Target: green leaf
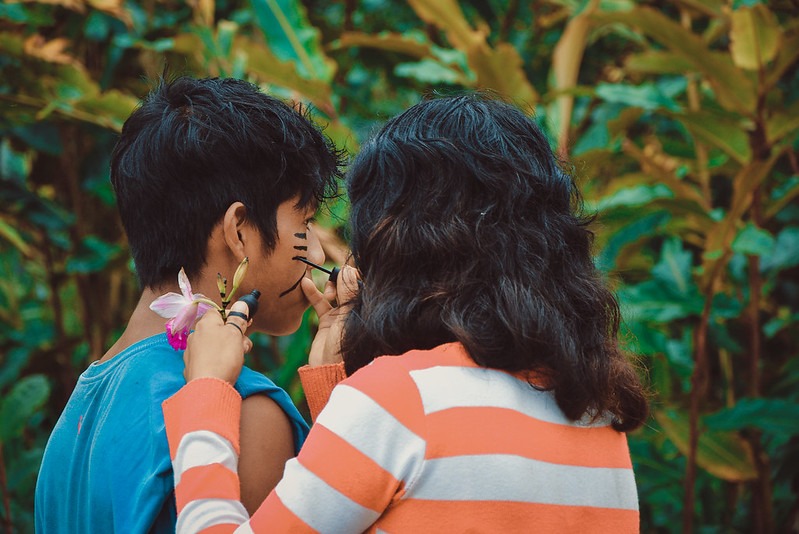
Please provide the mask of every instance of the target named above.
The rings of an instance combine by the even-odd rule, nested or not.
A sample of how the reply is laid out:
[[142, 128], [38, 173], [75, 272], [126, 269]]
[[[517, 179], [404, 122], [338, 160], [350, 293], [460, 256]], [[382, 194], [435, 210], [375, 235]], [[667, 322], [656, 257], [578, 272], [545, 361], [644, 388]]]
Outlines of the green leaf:
[[[696, 456], [697, 465], [716, 477], [731, 482], [740, 482], [755, 479], [757, 474], [751, 450], [748, 443], [735, 433], [718, 431], [707, 431], [699, 434]], [[688, 456], [689, 452], [689, 420], [687, 414], [673, 410], [659, 410], [654, 413], [655, 418], [667, 436], [677, 447], [683, 455]]]
[[775, 244], [775, 239], [770, 233], [763, 229], [756, 227], [753, 223], [748, 223], [738, 234], [735, 238], [732, 244], [732, 251], [746, 255], [765, 256], [771, 252]]
[[761, 267], [762, 271], [780, 270], [794, 267], [799, 265], [799, 227], [795, 226], [788, 226], [781, 231], [778, 235], [772, 249], [762, 258]]
[[651, 8], [640, 6], [628, 12], [598, 12], [591, 16], [599, 22], [606, 23], [621, 22], [640, 29], [643, 33], [654, 39], [663, 46], [692, 64], [693, 68], [705, 75], [722, 106], [729, 110], [745, 113], [753, 112], [756, 105], [756, 96], [753, 84], [735, 65], [727, 54], [711, 51], [703, 41], [701, 37], [682, 27], [676, 22], [665, 15]]
[[627, 57], [625, 61], [625, 67], [628, 71], [640, 73], [653, 74], [668, 74], [685, 75], [685, 73], [694, 70], [694, 65], [679, 54], [655, 50], [650, 50], [637, 54], [632, 54]]
[[653, 185], [638, 185], [620, 189], [609, 195], [600, 199], [595, 209], [599, 211], [606, 211], [620, 206], [629, 207], [639, 206], [647, 204], [656, 199], [667, 198], [674, 198], [674, 193], [666, 186], [662, 184], [657, 184]]
[[365, 47], [403, 54], [420, 59], [433, 57], [432, 46], [422, 34], [412, 32], [404, 33], [382, 32], [378, 34], [370, 34], [362, 32], [344, 32], [338, 40], [330, 46], [334, 50], [353, 47]]
[[756, 398], [742, 398], [732, 407], [721, 410], [704, 418], [704, 424], [709, 428], [715, 430], [740, 430], [748, 428], [756, 428], [774, 434], [781, 434], [788, 436], [799, 434], [799, 406], [796, 402], [780, 399]]
[[0, 218], [0, 240], [4, 240], [12, 245], [16, 248], [23, 254], [26, 256], [30, 256], [31, 252], [30, 248], [18, 231], [12, 226]]
[[48, 398], [50, 393], [50, 386], [44, 375], [31, 375], [20, 380], [5, 397], [0, 405], [0, 442], [6, 442], [11, 438], [17, 436], [25, 426], [28, 420], [45, 402]]
[[88, 273], [100, 271], [106, 267], [110, 261], [117, 257], [123, 249], [120, 246], [115, 244], [106, 242], [95, 236], [87, 236], [83, 241], [74, 255], [68, 259], [65, 269], [67, 273]]
[[665, 241], [661, 249], [660, 260], [652, 270], [653, 278], [673, 290], [675, 295], [686, 295], [698, 293], [691, 275], [692, 257], [691, 252], [684, 249], [682, 243], [679, 238], [674, 237]]
[[597, 96], [608, 102], [624, 104], [628, 106], [633, 106], [648, 110], [654, 110], [659, 108], [663, 108], [673, 111], [679, 111], [680, 107], [675, 101], [663, 93], [655, 84], [649, 83], [638, 85], [625, 84], [621, 83], [617, 84], [599, 83], [596, 88], [596, 92]]
[[774, 59], [780, 46], [781, 34], [779, 23], [773, 13], [763, 3], [750, 7], [742, 7], [733, 11], [731, 15], [730, 41], [731, 39], [730, 49], [733, 60], [737, 66], [750, 70], [758, 70]]
[[720, 149], [742, 164], [749, 162], [752, 157], [746, 125], [742, 124], [740, 120], [724, 117], [708, 112], [687, 112], [675, 116], [698, 140]]
[[431, 59], [423, 59], [422, 61], [414, 63], [403, 63], [399, 64], [395, 67], [394, 72], [397, 76], [411, 78], [415, 79], [424, 84], [438, 84], [463, 85], [468, 84], [468, 80], [462, 74]]
[[251, 5], [261, 30], [264, 34], [271, 50], [280, 60], [295, 62], [298, 73], [305, 78], [330, 82], [336, 70], [336, 64], [324, 54], [319, 30], [310, 24], [303, 4], [298, 0], [251, 0]]

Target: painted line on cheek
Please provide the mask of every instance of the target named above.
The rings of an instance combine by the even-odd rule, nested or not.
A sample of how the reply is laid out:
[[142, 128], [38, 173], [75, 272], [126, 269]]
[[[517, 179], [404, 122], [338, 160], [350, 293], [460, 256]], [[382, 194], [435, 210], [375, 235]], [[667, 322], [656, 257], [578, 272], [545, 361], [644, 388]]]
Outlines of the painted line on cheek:
[[307, 234], [305, 233], [295, 233], [294, 236], [301, 239], [307, 239]]
[[293, 248], [297, 250], [303, 251], [307, 251], [308, 247], [306, 246], [294, 246]]
[[299, 286], [305, 276], [304, 274], [299, 280], [288, 289], [279, 294], [279, 298], [281, 298], [293, 291]]

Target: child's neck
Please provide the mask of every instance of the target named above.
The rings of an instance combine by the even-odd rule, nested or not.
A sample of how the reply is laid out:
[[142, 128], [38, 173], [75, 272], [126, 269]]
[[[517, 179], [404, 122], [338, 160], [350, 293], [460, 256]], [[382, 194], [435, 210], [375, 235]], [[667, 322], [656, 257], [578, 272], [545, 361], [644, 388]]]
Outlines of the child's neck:
[[143, 292], [141, 297], [136, 307], [131, 315], [128, 323], [123, 333], [99, 361], [104, 362], [109, 360], [130, 346], [142, 340], [157, 334], [164, 332], [166, 320], [149, 309], [150, 304], [159, 296], [165, 292], [157, 292], [147, 287]]

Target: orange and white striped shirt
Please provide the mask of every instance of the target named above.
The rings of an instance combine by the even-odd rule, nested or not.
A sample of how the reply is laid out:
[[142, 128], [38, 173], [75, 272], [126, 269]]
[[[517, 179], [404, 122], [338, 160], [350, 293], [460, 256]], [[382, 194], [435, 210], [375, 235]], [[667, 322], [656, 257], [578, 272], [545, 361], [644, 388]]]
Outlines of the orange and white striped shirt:
[[335, 387], [298, 457], [287, 462], [283, 478], [251, 519], [239, 501], [237, 467], [240, 400], [235, 390], [220, 380], [202, 379], [191, 382], [163, 405], [174, 469], [178, 512], [177, 532], [468, 532], [543, 532], [618, 533], [639, 531], [637, 493], [625, 434], [614, 431], [607, 420], [570, 422], [559, 409], [551, 392], [538, 390], [507, 372], [478, 367], [459, 343], [452, 343], [429, 350], [379, 358]]

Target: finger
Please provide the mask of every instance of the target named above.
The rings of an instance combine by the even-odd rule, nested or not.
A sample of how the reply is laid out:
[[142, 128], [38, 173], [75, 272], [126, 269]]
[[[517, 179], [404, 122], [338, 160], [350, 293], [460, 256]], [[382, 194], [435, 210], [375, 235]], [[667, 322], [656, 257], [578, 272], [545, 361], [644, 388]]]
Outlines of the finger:
[[195, 328], [201, 324], [205, 327], [220, 326], [224, 324], [224, 320], [221, 315], [216, 309], [210, 309], [204, 313], [200, 320], [196, 322]]
[[319, 291], [313, 281], [308, 278], [303, 278], [301, 282], [301, 287], [307, 299], [314, 309], [318, 316], [321, 316], [327, 313], [333, 308], [324, 294]]
[[[233, 324], [237, 326], [241, 331], [242, 335], [246, 335], [248, 325], [248, 321], [246, 321], [242, 318], [237, 316], [228, 316], [227, 319], [226, 324]], [[249, 308], [245, 302], [237, 301], [231, 306], [230, 311], [237, 311], [249, 316]]]
[[253, 344], [249, 337], [244, 336], [243, 338], [243, 342], [244, 354], [248, 353], [252, 350], [253, 346]]
[[359, 275], [357, 269], [347, 265], [344, 265], [339, 275], [339, 282], [336, 287], [337, 291], [337, 299], [340, 305], [345, 304], [355, 297], [359, 290]]
[[332, 303], [336, 301], [337, 296], [337, 292], [336, 285], [332, 282], [328, 281], [325, 285], [324, 290], [324, 297], [328, 302]]

